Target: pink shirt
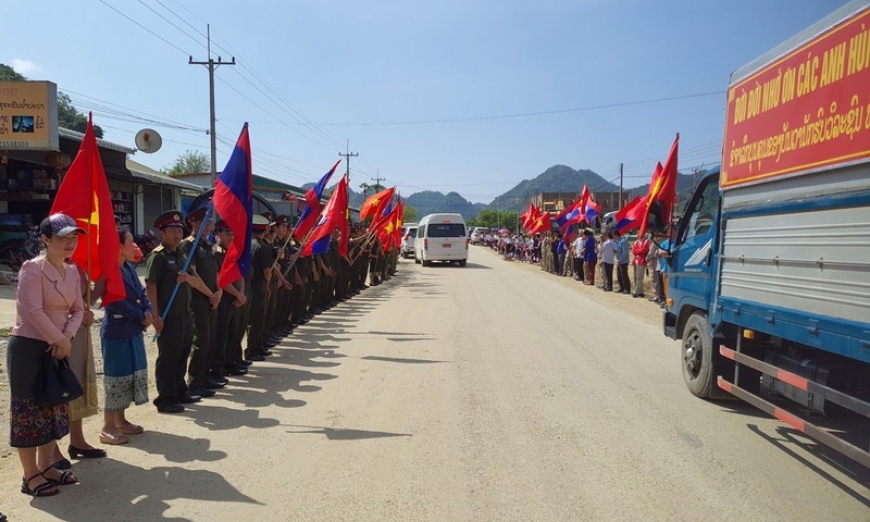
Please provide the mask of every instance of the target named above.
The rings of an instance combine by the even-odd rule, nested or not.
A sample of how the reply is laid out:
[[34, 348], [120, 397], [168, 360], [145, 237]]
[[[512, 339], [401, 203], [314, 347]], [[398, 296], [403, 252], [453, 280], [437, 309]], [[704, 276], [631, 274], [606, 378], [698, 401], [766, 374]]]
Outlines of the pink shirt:
[[84, 310], [79, 273], [75, 265], [65, 263], [65, 277], [61, 277], [56, 268], [43, 257], [38, 257], [24, 263], [20, 271], [17, 295], [17, 312], [15, 325], [12, 331], [12, 335], [38, 339], [54, 344], [66, 337], [71, 339], [77, 331], [83, 319]]

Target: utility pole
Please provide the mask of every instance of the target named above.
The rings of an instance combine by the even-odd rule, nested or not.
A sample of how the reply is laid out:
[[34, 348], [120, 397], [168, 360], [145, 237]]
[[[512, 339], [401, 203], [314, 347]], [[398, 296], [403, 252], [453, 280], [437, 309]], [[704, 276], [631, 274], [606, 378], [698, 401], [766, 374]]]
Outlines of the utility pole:
[[215, 186], [217, 174], [216, 167], [216, 134], [215, 125], [216, 121], [215, 114], [214, 73], [218, 65], [235, 65], [235, 60], [233, 56], [231, 62], [224, 62], [219, 55], [217, 62], [211, 58], [210, 41], [210, 25], [207, 25], [208, 58], [208, 62], [198, 62], [193, 60], [192, 56], [189, 57], [189, 64], [202, 65], [206, 65], [209, 71], [210, 113], [211, 176], [211, 187]]
[[379, 183], [382, 179], [385, 180], [385, 178], [381, 178], [379, 175], [379, 168], [377, 171], [376, 178], [373, 178], [376, 183], [375, 184], [376, 187], [381, 187], [383, 190], [383, 186]]
[[620, 178], [619, 201], [619, 209], [622, 209], [624, 197], [623, 196], [623, 163], [620, 163]]
[[349, 152], [349, 141], [348, 139], [346, 153], [340, 153], [338, 154], [346, 159], [346, 176], [349, 181], [349, 174], [350, 158], [354, 157], [358, 157], [360, 155], [357, 153], [353, 153]]

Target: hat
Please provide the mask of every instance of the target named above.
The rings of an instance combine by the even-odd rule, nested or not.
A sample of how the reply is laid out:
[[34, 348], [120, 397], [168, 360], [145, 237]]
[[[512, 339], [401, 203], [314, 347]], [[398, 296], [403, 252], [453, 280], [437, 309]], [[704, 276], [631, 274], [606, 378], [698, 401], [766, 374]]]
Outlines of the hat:
[[252, 224], [253, 232], [257, 233], [265, 231], [267, 226], [270, 224], [270, 220], [260, 214], [254, 214]]
[[274, 226], [285, 225], [289, 225], [289, 217], [285, 215], [280, 215], [276, 217], [275, 217], [271, 224]]
[[41, 234], [48, 237], [57, 236], [65, 237], [75, 232], [81, 233], [85, 233], [85, 230], [77, 225], [76, 221], [68, 215], [61, 213], [56, 213], [45, 218], [40, 224], [39, 230]]
[[189, 212], [186, 218], [187, 222], [202, 221], [205, 217], [209, 207], [202, 207], [198, 209], [190, 212]]
[[176, 210], [170, 210], [158, 216], [154, 222], [153, 226], [158, 229], [162, 230], [166, 227], [184, 227], [184, 223], [181, 212]]
[[260, 214], [260, 215], [266, 218], [270, 223], [271, 225], [273, 214], [271, 211], [265, 211], [261, 213]]
[[227, 222], [222, 219], [217, 221], [214, 228], [215, 232], [225, 231], [227, 230], [231, 230], [231, 228]]

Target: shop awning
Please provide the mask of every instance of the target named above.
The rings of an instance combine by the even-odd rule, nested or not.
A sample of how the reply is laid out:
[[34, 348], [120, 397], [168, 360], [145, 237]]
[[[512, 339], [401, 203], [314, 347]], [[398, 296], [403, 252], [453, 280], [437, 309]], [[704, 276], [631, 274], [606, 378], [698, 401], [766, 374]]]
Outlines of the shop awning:
[[126, 159], [126, 166], [133, 178], [157, 185], [164, 185], [173, 186], [193, 191], [197, 194], [201, 193], [205, 190], [201, 186], [173, 178], [173, 177], [162, 174], [149, 167], [138, 163], [130, 159]]

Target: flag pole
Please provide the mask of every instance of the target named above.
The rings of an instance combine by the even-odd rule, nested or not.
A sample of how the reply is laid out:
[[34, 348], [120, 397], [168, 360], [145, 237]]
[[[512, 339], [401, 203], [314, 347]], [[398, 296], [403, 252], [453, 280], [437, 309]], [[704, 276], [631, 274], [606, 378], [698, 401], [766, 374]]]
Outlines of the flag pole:
[[[214, 205], [213, 198], [209, 203], [205, 216], [198, 230], [191, 248], [190, 252], [180, 273], [187, 273], [189, 266], [194, 255], [204, 229], [211, 215]], [[165, 321], [167, 315], [175, 298], [181, 283], [176, 281], [173, 291], [161, 315], [161, 321]], [[156, 331], [151, 341], [154, 341], [158, 338], [159, 334]]]

